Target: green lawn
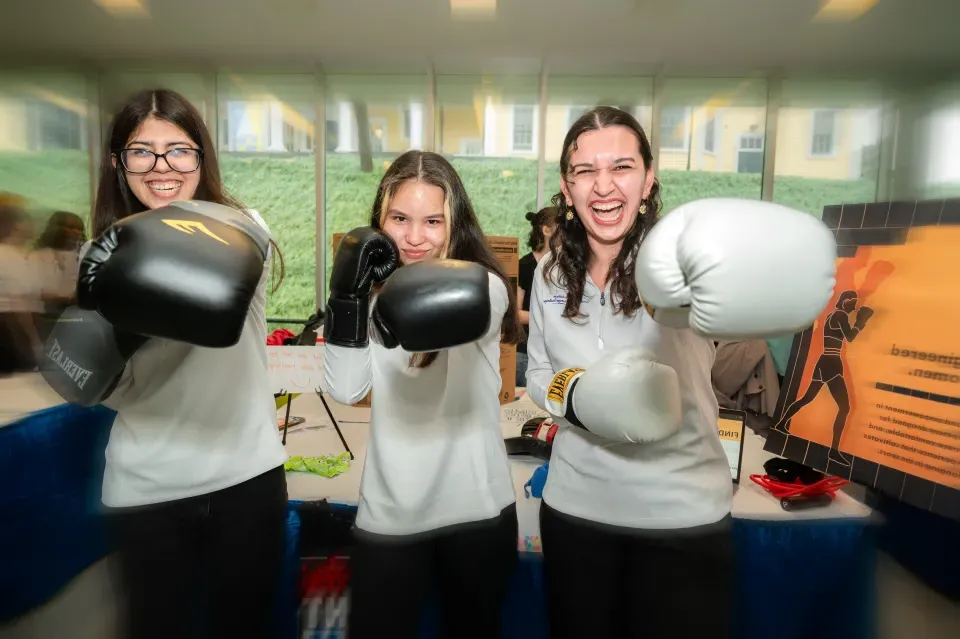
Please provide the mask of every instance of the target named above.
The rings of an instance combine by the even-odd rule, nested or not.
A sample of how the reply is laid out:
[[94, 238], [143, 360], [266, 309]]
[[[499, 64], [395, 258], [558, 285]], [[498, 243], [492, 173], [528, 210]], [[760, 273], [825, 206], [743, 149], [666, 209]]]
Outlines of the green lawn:
[[[315, 158], [225, 155], [222, 159], [223, 178], [230, 191], [247, 205], [258, 210], [271, 227], [285, 257], [287, 273], [284, 285], [270, 298], [268, 316], [306, 319], [315, 309], [315, 274], [316, 211]], [[486, 233], [525, 238], [529, 227], [523, 215], [536, 206], [537, 163], [529, 160], [505, 159], [454, 159], [454, 164], [460, 173]], [[86, 155], [81, 152], [46, 152], [42, 154], [0, 154], [0, 191], [16, 192], [34, 202], [41, 221], [53, 210], [62, 209], [85, 214], [89, 209], [89, 167]], [[331, 155], [326, 159], [326, 225], [327, 247], [332, 234], [366, 224], [372, 199], [388, 158], [376, 158], [373, 173], [361, 173], [357, 156]], [[682, 203], [710, 196], [760, 198], [760, 175], [673, 171], [664, 171], [661, 176], [663, 200], [667, 212]], [[775, 201], [819, 216], [824, 205], [848, 202], [868, 202], [874, 199], [874, 183], [868, 180], [819, 180], [778, 176], [775, 185]], [[556, 185], [557, 164], [548, 165], [545, 185]], [[327, 272], [332, 260], [327, 250]]]

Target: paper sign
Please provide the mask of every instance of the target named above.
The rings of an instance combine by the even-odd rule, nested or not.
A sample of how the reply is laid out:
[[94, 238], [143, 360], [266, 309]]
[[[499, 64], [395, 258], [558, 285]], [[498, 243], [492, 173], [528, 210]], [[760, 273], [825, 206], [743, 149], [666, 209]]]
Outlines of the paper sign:
[[268, 364], [268, 372], [271, 390], [274, 394], [281, 393], [298, 393], [313, 392], [318, 389], [325, 390], [323, 379], [323, 368], [324, 348], [321, 343], [316, 346], [267, 346]]
[[723, 447], [727, 457], [732, 479], [738, 481], [740, 473], [741, 454], [743, 443], [744, 425], [742, 419], [728, 418], [721, 415], [718, 421], [718, 433]]
[[518, 400], [501, 406], [501, 422], [509, 422], [522, 424], [531, 419], [541, 417], [549, 417], [548, 413], [537, 406], [527, 394], [523, 394]]

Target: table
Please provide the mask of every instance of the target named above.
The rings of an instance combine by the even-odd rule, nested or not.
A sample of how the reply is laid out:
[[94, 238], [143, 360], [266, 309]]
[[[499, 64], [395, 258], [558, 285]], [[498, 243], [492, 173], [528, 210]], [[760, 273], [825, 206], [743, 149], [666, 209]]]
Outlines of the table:
[[[36, 606], [109, 551], [97, 512], [104, 447], [113, 413], [105, 408], [82, 409], [60, 404], [35, 375], [0, 381], [0, 398], [5, 399], [6, 419], [18, 419], [0, 432], [0, 517], [6, 524], [0, 528], [0, 621]], [[758, 437], [752, 436], [745, 440], [743, 482], [734, 498], [734, 527], [740, 564], [737, 637], [792, 639], [816, 634], [817, 638], [871, 636], [873, 613], [871, 606], [873, 551], [869, 524], [874, 521], [869, 508], [845, 494], [825, 509], [785, 513], [774, 499], [746, 479], [751, 472], [758, 472], [767, 456]], [[318, 547], [310, 538], [311, 521], [335, 522], [328, 529], [348, 535], [352, 512], [356, 505], [370, 410], [329, 403], [356, 458], [350, 471], [333, 479], [288, 472], [290, 499], [288, 577], [284, 582], [285, 602], [292, 602], [300, 561], [297, 550]], [[504, 636], [531, 639], [547, 636], [539, 552], [538, 500], [525, 498], [523, 486], [539, 463], [513, 459], [514, 484], [517, 491], [521, 557], [505, 612]], [[292, 454], [311, 455], [337, 453], [343, 449], [333, 427], [323, 428], [327, 418], [318, 397], [308, 392], [294, 400], [292, 413], [308, 419], [288, 434], [288, 449]], [[311, 636], [296, 632], [297, 604], [293, 603], [278, 612], [278, 637]], [[517, 419], [525, 417], [523, 400], [503, 409]], [[319, 626], [344, 613], [334, 607]], [[324, 500], [334, 504], [333, 517], [324, 512]], [[424, 636], [436, 636], [428, 617]], [[785, 596], [789, 602], [777, 606], [772, 595]], [[310, 605], [303, 605], [301, 619], [309, 619]], [[338, 634], [314, 634], [315, 639]]]

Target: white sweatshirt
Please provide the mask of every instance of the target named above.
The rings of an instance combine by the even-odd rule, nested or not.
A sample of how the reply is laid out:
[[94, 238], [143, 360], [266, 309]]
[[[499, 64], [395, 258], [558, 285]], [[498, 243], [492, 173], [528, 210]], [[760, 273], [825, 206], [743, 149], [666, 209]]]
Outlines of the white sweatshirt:
[[[278, 434], [275, 405], [268, 378], [265, 305], [270, 263], [269, 254], [238, 344], [228, 348], [204, 348], [168, 340], [151, 339], [129, 360], [116, 390], [104, 404], [118, 411], [107, 446], [102, 502], [110, 508], [160, 503], [209, 493], [239, 484], [283, 464], [287, 457]], [[250, 210], [255, 221], [267, 228], [260, 215]]]
[[666, 328], [641, 311], [631, 318], [612, 312], [609, 282], [603, 295], [588, 275], [581, 310], [587, 317], [580, 325], [562, 317], [567, 291], [549, 283], [542, 276], [547, 257], [537, 267], [531, 294], [528, 349], [527, 389], [534, 403], [544, 409], [546, 390], [555, 372], [571, 367], [586, 368], [608, 351], [641, 346], [675, 369], [681, 384], [683, 423], [679, 432], [666, 440], [646, 445], [610, 441], [558, 419], [561, 426], [553, 444], [550, 468], [542, 500], [562, 513], [600, 523], [642, 529], [676, 529], [708, 524], [720, 520], [731, 511], [732, 487], [728, 465], [717, 431], [718, 406], [712, 386], [711, 371], [715, 355], [714, 343], [696, 335], [691, 331]]
[[326, 388], [333, 398], [344, 405], [358, 402], [372, 389], [370, 433], [361, 483], [357, 525], [361, 530], [383, 535], [408, 535], [437, 529], [450, 525], [493, 518], [516, 500], [511, 471], [499, 425], [500, 416], [499, 393], [501, 382], [499, 370], [501, 324], [509, 303], [505, 284], [491, 273], [489, 284], [491, 303], [490, 329], [480, 341], [441, 352], [435, 361], [426, 368], [410, 368], [410, 353], [399, 348], [391, 350], [372, 342], [365, 348], [347, 348], [326, 344], [324, 363]]

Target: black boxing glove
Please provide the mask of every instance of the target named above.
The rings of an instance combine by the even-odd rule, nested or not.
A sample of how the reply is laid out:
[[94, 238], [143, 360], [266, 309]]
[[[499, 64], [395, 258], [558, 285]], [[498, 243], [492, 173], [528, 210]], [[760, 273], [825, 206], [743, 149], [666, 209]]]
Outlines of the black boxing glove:
[[399, 250], [391, 238], [382, 232], [369, 227], [360, 227], [349, 232], [342, 239], [336, 253], [330, 281], [330, 293], [327, 303], [324, 324], [324, 341], [332, 345], [354, 348], [362, 348], [368, 345], [368, 335], [370, 294], [373, 284], [383, 282], [399, 266]]
[[874, 311], [871, 307], [861, 306], [857, 312], [855, 322], [854, 324], [855, 328], [862, 331], [870, 319], [874, 315]]
[[186, 201], [132, 215], [114, 224], [92, 243], [80, 263], [77, 290], [78, 305], [84, 309], [97, 311], [113, 326], [135, 334], [169, 339], [205, 347], [229, 347], [239, 342], [249, 308], [263, 274], [270, 241], [268, 232], [244, 212], [225, 206], [208, 202]]
[[558, 429], [552, 418], [537, 417], [525, 422], [520, 429], [520, 435], [503, 439], [508, 455], [529, 455], [545, 461], [549, 461], [552, 453], [552, 444]]
[[382, 344], [388, 348], [400, 347], [409, 352], [429, 352], [447, 349], [477, 341], [486, 334], [491, 322], [490, 275], [484, 267], [475, 263], [456, 260], [431, 260], [402, 267], [387, 279], [377, 297], [372, 319]]

